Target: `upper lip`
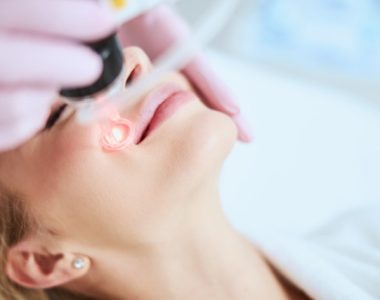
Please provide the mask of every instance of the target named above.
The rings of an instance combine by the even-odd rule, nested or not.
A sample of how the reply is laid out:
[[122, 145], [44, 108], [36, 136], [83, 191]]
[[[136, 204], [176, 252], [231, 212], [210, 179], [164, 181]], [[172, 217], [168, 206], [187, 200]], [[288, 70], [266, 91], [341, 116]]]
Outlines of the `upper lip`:
[[139, 113], [136, 124], [136, 134], [135, 141], [137, 144], [141, 142], [159, 106], [163, 103], [169, 98], [173, 95], [184, 90], [179, 85], [170, 83], [172, 84], [166, 84], [161, 86], [157, 88], [151, 92], [145, 97], [142, 109]]

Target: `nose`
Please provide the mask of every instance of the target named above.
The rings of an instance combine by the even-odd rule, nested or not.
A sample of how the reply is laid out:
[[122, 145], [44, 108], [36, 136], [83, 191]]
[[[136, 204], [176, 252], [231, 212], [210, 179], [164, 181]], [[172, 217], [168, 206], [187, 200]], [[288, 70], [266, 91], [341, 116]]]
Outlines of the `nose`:
[[[151, 62], [149, 58], [141, 48], [135, 47], [129, 47], [123, 50], [124, 58], [124, 74], [121, 82], [123, 84], [122, 88], [127, 89], [135, 82], [151, 71], [153, 67]], [[122, 111], [119, 111], [121, 115], [127, 118], [131, 116], [132, 111], [136, 109], [134, 106], [138, 105], [141, 101], [133, 101], [132, 107], [127, 104], [123, 107]]]
[[135, 47], [129, 47], [124, 50], [125, 68], [125, 76], [124, 80], [126, 89], [130, 85], [136, 80], [148, 73], [152, 68], [152, 64], [149, 58], [141, 48]]
[[[108, 151], [118, 151], [126, 148], [134, 142], [135, 128], [134, 123], [129, 120], [128, 116], [130, 116], [133, 109], [129, 107], [118, 113], [115, 111], [113, 116], [102, 123], [102, 131], [100, 143], [103, 148]], [[131, 47], [124, 50], [125, 69], [123, 81], [124, 85], [124, 89], [127, 89], [133, 82], [146, 74], [153, 67], [149, 59], [141, 49], [136, 47]]]

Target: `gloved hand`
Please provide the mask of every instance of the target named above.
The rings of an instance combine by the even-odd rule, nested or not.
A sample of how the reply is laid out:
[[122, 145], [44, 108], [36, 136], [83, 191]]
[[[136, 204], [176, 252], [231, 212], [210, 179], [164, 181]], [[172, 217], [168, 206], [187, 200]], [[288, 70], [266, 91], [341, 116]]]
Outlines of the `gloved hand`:
[[112, 14], [95, 1], [86, 0], [0, 0], [0, 152], [15, 147], [36, 133], [43, 125], [49, 112], [51, 105], [60, 89], [67, 86], [74, 87], [90, 84], [100, 75], [102, 64], [100, 58], [88, 48], [78, 42], [97, 40], [109, 34], [115, 29]]
[[[153, 61], [161, 54], [177, 41], [191, 34], [187, 24], [169, 7], [165, 5], [161, 5], [139, 16], [123, 25], [119, 34], [124, 46], [139, 46], [148, 54]], [[191, 61], [182, 71], [187, 78], [191, 81], [194, 86], [203, 97], [205, 104], [212, 108], [225, 113], [233, 118], [239, 130], [239, 139], [244, 142], [249, 142], [253, 139], [249, 127], [241, 116], [239, 107], [235, 103], [233, 97], [227, 87], [218, 77], [207, 62], [202, 53], [198, 52]]]

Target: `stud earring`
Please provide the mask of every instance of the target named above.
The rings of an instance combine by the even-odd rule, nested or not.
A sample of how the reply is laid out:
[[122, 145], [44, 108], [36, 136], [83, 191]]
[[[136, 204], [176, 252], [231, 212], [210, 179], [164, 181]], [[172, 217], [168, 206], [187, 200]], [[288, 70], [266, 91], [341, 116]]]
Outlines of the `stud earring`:
[[77, 270], [81, 270], [85, 268], [86, 264], [86, 263], [85, 259], [81, 257], [78, 257], [74, 259], [72, 263], [73, 268]]

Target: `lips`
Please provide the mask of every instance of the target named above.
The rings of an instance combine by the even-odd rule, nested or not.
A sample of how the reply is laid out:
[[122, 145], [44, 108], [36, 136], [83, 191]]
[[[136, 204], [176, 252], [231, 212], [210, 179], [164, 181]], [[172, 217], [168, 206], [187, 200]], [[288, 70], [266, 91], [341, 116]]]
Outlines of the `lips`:
[[180, 86], [173, 84], [168, 84], [158, 88], [149, 94], [144, 101], [144, 105], [136, 123], [137, 124], [135, 142], [139, 144], [156, 129], [176, 112], [185, 104], [195, 98], [193, 93], [184, 90]]
[[162, 124], [173, 115], [185, 104], [195, 99], [193, 93], [186, 91], [182, 91], [174, 94], [165, 100], [157, 109], [148, 127], [143, 135], [143, 139], [149, 135]]

